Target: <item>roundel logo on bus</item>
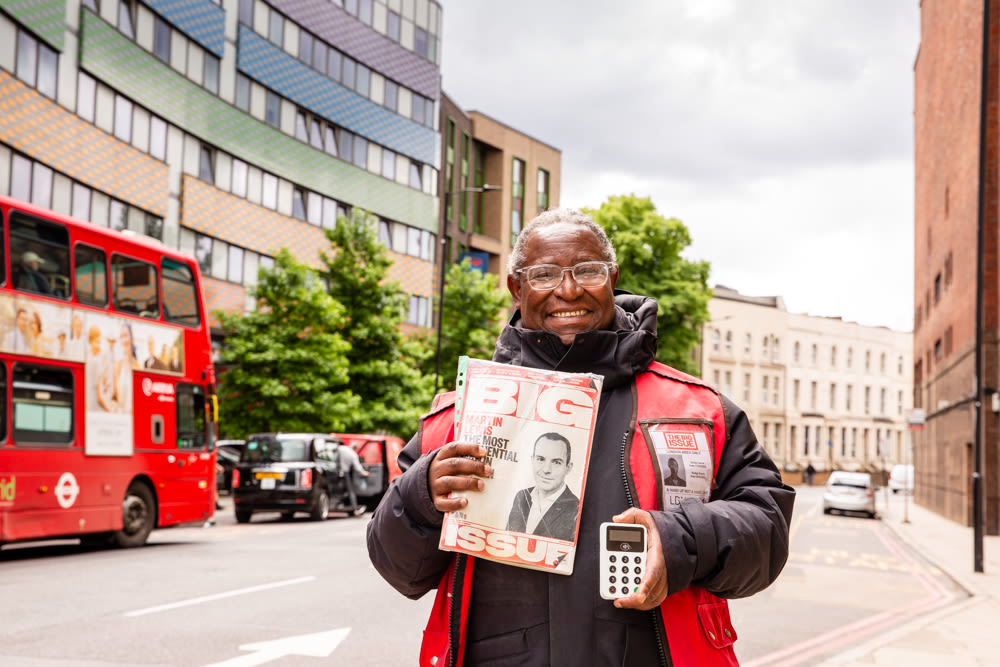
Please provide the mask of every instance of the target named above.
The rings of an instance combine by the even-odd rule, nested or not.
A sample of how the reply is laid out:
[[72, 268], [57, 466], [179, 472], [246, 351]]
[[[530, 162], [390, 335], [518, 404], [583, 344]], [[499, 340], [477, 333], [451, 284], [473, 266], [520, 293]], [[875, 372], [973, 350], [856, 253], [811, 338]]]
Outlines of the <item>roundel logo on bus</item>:
[[67, 509], [73, 505], [80, 491], [80, 488], [74, 475], [69, 472], [65, 472], [60, 477], [56, 485], [55, 490], [56, 499], [62, 508]]
[[164, 402], [173, 402], [175, 393], [174, 385], [170, 382], [156, 381], [148, 377], [143, 379], [141, 384], [143, 393], [146, 397], [156, 395], [158, 400]]

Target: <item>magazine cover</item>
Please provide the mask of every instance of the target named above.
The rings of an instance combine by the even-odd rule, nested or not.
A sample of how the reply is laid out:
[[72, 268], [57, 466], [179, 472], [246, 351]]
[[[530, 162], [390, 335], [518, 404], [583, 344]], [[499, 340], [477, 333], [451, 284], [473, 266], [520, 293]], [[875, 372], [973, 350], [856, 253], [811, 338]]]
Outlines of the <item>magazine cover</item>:
[[482, 444], [494, 473], [481, 492], [467, 493], [469, 503], [462, 511], [446, 513], [438, 547], [508, 564], [567, 575], [572, 574], [580, 511], [603, 380], [601, 375], [567, 373], [520, 367], [461, 356], [459, 364], [455, 417], [457, 441]]

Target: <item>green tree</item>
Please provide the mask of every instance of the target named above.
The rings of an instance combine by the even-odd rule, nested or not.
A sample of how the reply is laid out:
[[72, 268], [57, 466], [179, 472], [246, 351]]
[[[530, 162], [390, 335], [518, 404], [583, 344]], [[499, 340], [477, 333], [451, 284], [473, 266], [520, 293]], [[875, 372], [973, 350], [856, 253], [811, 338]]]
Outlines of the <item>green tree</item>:
[[332, 246], [330, 253], [320, 253], [323, 266], [319, 274], [328, 282], [329, 294], [344, 307], [345, 317], [339, 329], [351, 346], [347, 354], [349, 365], [347, 385], [361, 399], [361, 409], [353, 415], [346, 428], [350, 432], [386, 432], [409, 438], [416, 430], [420, 414], [426, 410], [431, 397], [430, 380], [422, 375], [418, 367], [417, 352], [400, 331], [408, 299], [397, 283], [386, 280], [392, 262], [383, 244], [377, 239], [375, 219], [368, 213], [355, 209], [349, 217], [340, 216], [335, 227], [325, 232]]
[[326, 291], [315, 271], [297, 262], [284, 248], [276, 257], [273, 269], [262, 269], [254, 293], [258, 310], [244, 314], [217, 312], [225, 337], [221, 351], [222, 363], [229, 367], [220, 377], [220, 424], [224, 433], [242, 437], [254, 432], [287, 431], [328, 432], [342, 430], [358, 410], [359, 400], [347, 387], [349, 345], [340, 333], [344, 320], [344, 310]]
[[681, 257], [681, 253], [691, 242], [689, 231], [679, 219], [660, 216], [650, 198], [630, 196], [611, 196], [597, 209], [585, 209], [605, 230], [616, 249], [620, 268], [619, 288], [655, 298], [658, 302], [658, 360], [688, 373], [697, 373], [697, 367], [691, 356], [692, 349], [701, 342], [702, 325], [709, 319], [708, 306], [712, 293], [707, 283], [710, 265], [705, 261], [690, 261]]
[[[492, 358], [496, 339], [502, 327], [501, 313], [509, 304], [509, 295], [505, 289], [498, 288], [498, 276], [471, 269], [470, 262], [466, 259], [462, 263], [449, 266], [446, 276], [441, 336], [440, 379], [438, 383], [439, 391], [449, 391], [455, 388], [458, 360], [461, 355], [487, 359]], [[425, 351], [422, 369], [427, 376], [433, 376], [437, 369], [436, 357], [437, 339], [436, 331], [422, 336]]]

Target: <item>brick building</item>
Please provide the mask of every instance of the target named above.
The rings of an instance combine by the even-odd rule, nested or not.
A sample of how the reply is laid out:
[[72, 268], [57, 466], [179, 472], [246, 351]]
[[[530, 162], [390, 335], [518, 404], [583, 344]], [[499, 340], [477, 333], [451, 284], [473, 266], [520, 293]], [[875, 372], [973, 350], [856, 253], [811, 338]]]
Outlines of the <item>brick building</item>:
[[[974, 469], [977, 249], [983, 2], [925, 0], [921, 2], [921, 41], [915, 64], [915, 187], [914, 406], [926, 412], [926, 428], [915, 435], [915, 501], [963, 525], [973, 525], [972, 477]], [[998, 101], [1000, 2], [992, 1], [991, 12], [986, 163], [986, 205], [984, 211], [984, 257], [982, 350], [983, 360], [982, 462], [985, 496], [984, 528], [988, 534], [1000, 534], [1000, 498], [997, 413], [992, 410], [991, 394], [1000, 388], [997, 365], [998, 293], [997, 225], [999, 220], [997, 199]]]

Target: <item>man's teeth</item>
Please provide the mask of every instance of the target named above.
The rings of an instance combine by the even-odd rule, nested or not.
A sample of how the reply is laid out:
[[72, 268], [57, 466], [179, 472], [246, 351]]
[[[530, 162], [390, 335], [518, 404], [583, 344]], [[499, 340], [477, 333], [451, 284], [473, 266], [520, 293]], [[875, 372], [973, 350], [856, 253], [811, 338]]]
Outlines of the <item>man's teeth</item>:
[[578, 311], [560, 312], [551, 314], [553, 317], [562, 318], [582, 316], [586, 313], [586, 310], [576, 310]]

